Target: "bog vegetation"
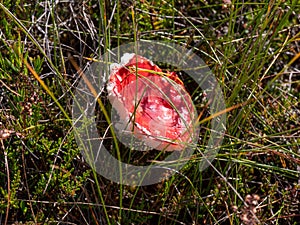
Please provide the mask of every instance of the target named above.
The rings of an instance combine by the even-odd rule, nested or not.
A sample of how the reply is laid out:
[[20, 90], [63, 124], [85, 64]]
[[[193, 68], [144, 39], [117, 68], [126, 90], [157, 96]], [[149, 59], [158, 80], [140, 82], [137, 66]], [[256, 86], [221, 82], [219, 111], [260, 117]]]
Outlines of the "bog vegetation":
[[[96, 1], [2, 0], [0, 6], [0, 224], [250, 224], [296, 224], [299, 220], [300, 156], [300, 111], [299, 107], [300, 71], [300, 2], [296, 0], [248, 1], [231, 0], [203, 1], [178, 0]], [[70, 119], [71, 115], [71, 101], [79, 76], [73, 61], [82, 69], [113, 47], [137, 40], [160, 40], [178, 44], [190, 49], [204, 60], [217, 79], [225, 97], [227, 128], [221, 148], [211, 166], [202, 172], [199, 166], [206, 139], [210, 132], [210, 121], [205, 121], [201, 126], [199, 145], [192, 158], [181, 170], [164, 182], [144, 187], [132, 187], [114, 183], [95, 173], [85, 161], [75, 140]], [[133, 153], [124, 147], [124, 160], [129, 160], [133, 163], [147, 163], [149, 158], [158, 160], [156, 151]], [[203, 118], [209, 116], [201, 99], [202, 95], [194, 87], [189, 91], [198, 111], [203, 113]], [[98, 122], [99, 133], [104, 133], [109, 124], [99, 109]], [[191, 82], [183, 73], [179, 73], [186, 86]], [[101, 98], [109, 111], [105, 94]], [[111, 138], [111, 133], [106, 133], [106, 138]]]

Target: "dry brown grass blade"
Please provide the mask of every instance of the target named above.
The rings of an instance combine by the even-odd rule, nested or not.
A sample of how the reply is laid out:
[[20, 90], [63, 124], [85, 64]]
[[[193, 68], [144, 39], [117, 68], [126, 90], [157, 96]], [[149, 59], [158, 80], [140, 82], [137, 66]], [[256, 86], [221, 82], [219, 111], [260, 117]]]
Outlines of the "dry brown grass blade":
[[248, 104], [253, 100], [251, 99], [245, 102], [241, 103], [240, 103], [225, 109], [218, 112], [212, 115], [211, 115], [200, 121], [199, 121], [201, 116], [202, 114], [199, 115], [197, 120], [200, 122], [198, 123], [201, 124], [210, 120], [221, 115], [229, 112], [233, 110], [244, 106]]
[[92, 84], [86, 76], [82, 70], [78, 65], [75, 60], [74, 57], [70, 55], [69, 53], [68, 58], [72, 65], [77, 71], [84, 81], [95, 98], [97, 98], [97, 101], [103, 111], [104, 114], [108, 122], [110, 123], [110, 119], [101, 100], [98, 96], [98, 94], [96, 90], [93, 86]]

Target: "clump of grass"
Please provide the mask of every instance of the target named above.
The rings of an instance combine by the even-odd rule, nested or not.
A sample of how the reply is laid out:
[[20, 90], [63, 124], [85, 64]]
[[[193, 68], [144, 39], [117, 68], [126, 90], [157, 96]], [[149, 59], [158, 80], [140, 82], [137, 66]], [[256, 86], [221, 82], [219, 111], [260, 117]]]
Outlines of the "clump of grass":
[[[79, 1], [75, 3], [40, 1], [36, 4], [6, 0], [1, 4], [0, 29], [1, 40], [0, 49], [0, 131], [6, 129], [13, 132], [6, 139], [0, 137], [0, 178], [0, 205], [1, 223], [8, 224], [16, 221], [42, 223], [64, 222], [86, 224], [114, 224], [119, 223], [150, 224], [154, 223], [187, 224], [260, 224], [264, 223], [295, 224], [298, 216], [299, 164], [300, 160], [299, 143], [299, 34], [299, 16], [300, 8], [297, 1], [268, 1], [257, 3], [233, 1], [196, 2], [186, 1], [114, 1]], [[121, 44], [141, 39], [170, 41], [191, 49], [209, 65], [222, 88], [227, 106], [227, 130], [221, 149], [211, 167], [203, 171], [199, 167], [202, 157], [203, 143], [199, 142], [199, 147], [188, 164], [169, 179], [158, 184], [144, 187], [132, 187], [116, 184], [92, 172], [81, 156], [73, 135], [70, 120], [70, 103], [78, 78], [78, 72], [70, 62], [69, 53], [82, 69], [109, 49]], [[210, 125], [210, 120], [203, 127], [203, 137], [209, 133]], [[191, 83], [183, 72], [182, 77], [188, 90]], [[35, 78], [29, 68], [33, 68], [40, 79]], [[108, 128], [99, 122], [99, 130]], [[199, 93], [190, 93], [197, 100]], [[201, 100], [196, 107], [201, 110]], [[99, 114], [99, 120], [106, 119]]]

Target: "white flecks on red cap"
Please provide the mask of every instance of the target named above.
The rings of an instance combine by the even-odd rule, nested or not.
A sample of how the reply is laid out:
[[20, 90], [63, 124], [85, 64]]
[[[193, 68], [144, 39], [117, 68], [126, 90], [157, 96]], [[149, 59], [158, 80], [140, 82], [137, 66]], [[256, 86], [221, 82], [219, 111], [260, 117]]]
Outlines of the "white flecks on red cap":
[[183, 83], [174, 72], [164, 72], [156, 65], [151, 61], [141, 56], [131, 53], [126, 53], [121, 59], [121, 64], [111, 64], [111, 72], [107, 86], [108, 96], [110, 101], [120, 115], [120, 120], [127, 120], [122, 122], [130, 124], [126, 129], [134, 135], [138, 139], [156, 149], [168, 151], [183, 150], [193, 141], [195, 133], [195, 125], [197, 114], [191, 98], [185, 89]]

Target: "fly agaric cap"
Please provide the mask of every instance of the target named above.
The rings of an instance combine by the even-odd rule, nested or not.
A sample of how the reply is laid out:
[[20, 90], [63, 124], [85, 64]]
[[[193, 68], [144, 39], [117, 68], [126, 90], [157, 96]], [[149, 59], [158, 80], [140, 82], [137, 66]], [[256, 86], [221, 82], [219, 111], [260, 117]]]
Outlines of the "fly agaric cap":
[[195, 126], [197, 114], [191, 98], [184, 85], [175, 72], [164, 72], [156, 65], [151, 61], [139, 55], [126, 53], [122, 56], [120, 64], [112, 64], [110, 75], [107, 86], [108, 96], [113, 108], [117, 111], [119, 118], [123, 123], [122, 131], [132, 134], [135, 138], [150, 147], [158, 150], [169, 151], [179, 151], [183, 150], [192, 143], [196, 133]]

